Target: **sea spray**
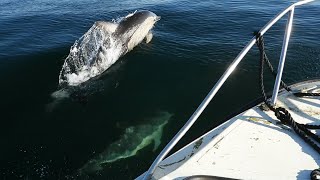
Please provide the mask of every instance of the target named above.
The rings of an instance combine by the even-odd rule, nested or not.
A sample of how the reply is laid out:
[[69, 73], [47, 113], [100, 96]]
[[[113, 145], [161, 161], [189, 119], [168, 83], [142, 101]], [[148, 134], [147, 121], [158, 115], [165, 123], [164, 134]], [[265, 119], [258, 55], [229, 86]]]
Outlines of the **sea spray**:
[[93, 173], [103, 169], [103, 164], [110, 163], [114, 162], [118, 160], [128, 158], [136, 155], [138, 151], [146, 147], [152, 143], [154, 143], [153, 150], [154, 152], [158, 148], [161, 142], [162, 132], [163, 134], [163, 129], [173, 115], [167, 112], [161, 112], [155, 117], [150, 119], [144, 124], [129, 127], [125, 129], [124, 134], [120, 138], [120, 139], [110, 144], [108, 148], [104, 151], [92, 159], [87, 162], [79, 171], [80, 174], [85, 173]]
[[65, 61], [59, 76], [59, 84], [62, 85], [66, 84], [71, 86], [75, 86], [86, 81], [91, 78], [96, 76], [102, 73], [118, 60], [123, 50], [122, 43], [118, 40], [117, 40], [112, 36], [112, 32], [105, 29], [104, 22], [97, 22], [78, 40], [77, 40], [71, 48], [68, 56]]

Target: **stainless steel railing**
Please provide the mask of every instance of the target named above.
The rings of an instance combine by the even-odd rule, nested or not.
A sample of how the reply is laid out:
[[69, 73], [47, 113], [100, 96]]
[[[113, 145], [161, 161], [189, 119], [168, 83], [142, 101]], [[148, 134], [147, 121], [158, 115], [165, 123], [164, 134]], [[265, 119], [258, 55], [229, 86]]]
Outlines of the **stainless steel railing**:
[[[159, 164], [165, 157], [170, 151], [192, 126], [212, 99], [224, 83], [240, 62], [256, 42], [256, 38], [254, 36], [250, 41], [242, 50], [224, 73], [205, 98], [193, 114], [186, 123], [160, 153], [145, 174], [143, 179], [148, 180], [146, 179], [151, 179], [152, 175]], [[271, 102], [273, 104], [277, 103], [276, 102], [283, 70], [289, 39], [291, 34], [292, 26], [294, 11], [295, 7], [314, 1], [315, 0], [303, 0], [293, 4], [281, 12], [277, 15], [262, 28], [259, 32], [262, 36], [280, 19], [289, 12], [288, 20], [283, 43], [282, 50], [279, 62], [278, 71], [273, 91], [273, 94]]]

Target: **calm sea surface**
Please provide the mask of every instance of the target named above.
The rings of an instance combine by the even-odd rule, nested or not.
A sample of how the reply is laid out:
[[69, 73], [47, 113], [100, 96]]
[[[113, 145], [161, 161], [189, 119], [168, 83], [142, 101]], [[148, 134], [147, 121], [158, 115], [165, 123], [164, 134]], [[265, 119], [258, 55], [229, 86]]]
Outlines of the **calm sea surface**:
[[[250, 39], [254, 30], [258, 30], [281, 10], [293, 2], [288, 0], [227, 0], [223, 1], [205, 0], [128, 0], [116, 1], [80, 0], [76, 1], [66, 0], [57, 1], [49, 0], [0, 0], [0, 113], [0, 179], [132, 179], [144, 172], [150, 165], [156, 156], [188, 119], [227, 67]], [[153, 30], [154, 36], [150, 44], [142, 44], [123, 57], [104, 74], [72, 90], [69, 94], [57, 93], [59, 73], [73, 43], [79, 38], [98, 20], [108, 21], [122, 17], [138, 9], [144, 9], [152, 11], [162, 17]], [[258, 58], [257, 49], [253, 48], [220, 91], [191, 130], [176, 147], [175, 151], [210, 129], [222, 123], [227, 116], [242, 106], [259, 97], [258, 78]], [[290, 83], [320, 77], [320, 17], [320, 1], [296, 9], [292, 36], [289, 47], [284, 79]], [[265, 36], [267, 52], [273, 64], [277, 65], [286, 18], [276, 25]], [[273, 82], [271, 75], [267, 75], [266, 80], [267, 89], [271, 90]]]

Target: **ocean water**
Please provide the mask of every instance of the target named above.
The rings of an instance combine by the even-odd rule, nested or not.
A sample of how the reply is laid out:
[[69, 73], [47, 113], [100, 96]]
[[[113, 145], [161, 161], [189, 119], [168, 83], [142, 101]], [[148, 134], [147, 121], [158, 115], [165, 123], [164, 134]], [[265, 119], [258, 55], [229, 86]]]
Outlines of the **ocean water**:
[[[45, 0], [0, 0], [0, 113], [0, 179], [133, 179], [145, 171], [165, 145], [185, 123], [231, 62], [251, 38], [253, 31], [258, 30], [280, 11], [295, 1], [283, 0], [267, 0], [249, 1], [229, 0], [221, 1], [197, 0], [193, 1], [181, 0], [157, 0], [89, 1], [81, 0], [77, 1], [63, 0], [59, 1]], [[70, 88], [65, 91], [58, 88], [59, 73], [73, 43], [85, 33], [97, 20], [110, 21], [141, 9], [149, 10], [162, 17], [153, 30], [153, 40], [148, 44], [142, 44], [121, 58], [108, 70], [103, 74], [78, 87]], [[256, 47], [246, 57], [219, 92], [189, 132], [174, 149], [174, 152], [200, 135], [223, 122], [228, 115], [260, 96], [258, 82], [258, 55]], [[284, 80], [289, 83], [316, 78], [320, 76], [320, 17], [320, 3], [318, 1], [296, 9], [292, 37], [290, 41], [284, 75]], [[286, 18], [273, 27], [265, 36], [265, 42], [268, 55], [275, 67], [278, 63]], [[268, 90], [272, 89], [273, 79], [268, 73], [265, 84]]]

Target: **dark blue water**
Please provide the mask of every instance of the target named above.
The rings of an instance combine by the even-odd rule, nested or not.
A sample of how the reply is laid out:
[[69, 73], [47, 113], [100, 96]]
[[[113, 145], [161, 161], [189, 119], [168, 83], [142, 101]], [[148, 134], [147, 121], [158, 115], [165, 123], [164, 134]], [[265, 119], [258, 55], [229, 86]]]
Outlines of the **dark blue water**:
[[[0, 113], [0, 179], [132, 179], [147, 170], [156, 156], [188, 119], [227, 67], [252, 36], [252, 32], [259, 29], [281, 10], [294, 1], [262, 0], [254, 1], [240, 0], [212, 1], [204, 0], [188, 1], [184, 0], [144, 1], [133, 0], [115, 1], [75, 1], [65, 0], [59, 1], [43, 0], [0, 0], [0, 23]], [[120, 59], [114, 66], [101, 76], [73, 90], [72, 96], [63, 98], [52, 98], [51, 94], [58, 90], [58, 76], [72, 44], [79, 38], [98, 20], [109, 20], [122, 17], [138, 9], [147, 9], [162, 17], [154, 29], [154, 37], [150, 44], [142, 44]], [[258, 85], [258, 50], [254, 48], [247, 56], [220, 91], [191, 130], [174, 149], [176, 150], [208, 130], [222, 123], [229, 114], [260, 96]], [[290, 83], [319, 77], [320, 73], [320, 17], [320, 2], [315, 2], [296, 9], [293, 31], [289, 46], [287, 62], [283, 79]], [[265, 37], [267, 52], [273, 64], [277, 65], [286, 19], [277, 24]], [[96, 160], [98, 169], [83, 167], [91, 160]], [[267, 89], [272, 90], [272, 77], [267, 74], [266, 81]]]

